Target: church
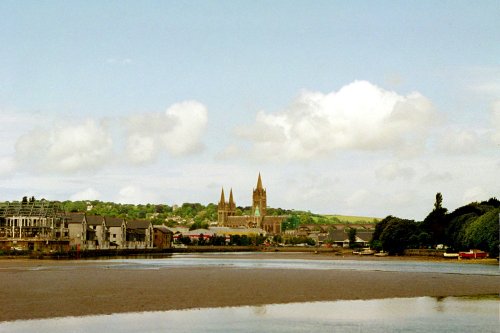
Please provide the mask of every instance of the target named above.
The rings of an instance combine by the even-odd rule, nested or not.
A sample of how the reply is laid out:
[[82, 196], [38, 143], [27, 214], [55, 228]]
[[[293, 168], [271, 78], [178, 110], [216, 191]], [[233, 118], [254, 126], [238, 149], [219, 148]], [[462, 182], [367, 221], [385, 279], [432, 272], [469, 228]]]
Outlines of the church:
[[281, 224], [288, 216], [267, 216], [267, 193], [265, 188], [263, 187], [260, 172], [259, 174], [256, 188], [253, 189], [252, 204], [252, 210], [251, 215], [236, 216], [236, 204], [234, 201], [232, 189], [230, 190], [229, 201], [225, 201], [225, 196], [224, 189], [222, 189], [220, 200], [218, 204], [218, 225], [222, 227], [239, 228], [260, 228], [271, 234], [281, 234]]

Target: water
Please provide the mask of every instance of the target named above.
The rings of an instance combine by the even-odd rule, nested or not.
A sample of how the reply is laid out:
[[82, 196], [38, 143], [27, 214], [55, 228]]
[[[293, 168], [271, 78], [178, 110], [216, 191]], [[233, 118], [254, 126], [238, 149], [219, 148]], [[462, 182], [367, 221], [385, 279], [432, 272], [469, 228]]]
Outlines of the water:
[[[147, 332], [304, 332], [308, 331], [323, 332], [499, 332], [499, 304], [497, 296], [488, 298], [459, 298], [455, 297], [437, 298], [427, 297], [325, 302], [298, 303], [290, 304], [201, 309], [159, 312], [144, 312], [93, 316], [57, 318], [38, 320], [25, 320], [0, 323], [0, 332]], [[21, 270], [71, 270], [85, 265], [110, 269], [160, 270], [175, 267], [215, 267], [236, 268], [342, 270], [418, 272], [472, 275], [500, 275], [498, 266], [455, 262], [429, 262], [388, 260], [383, 258], [372, 260], [311, 260], [280, 258], [264, 254], [233, 254], [182, 254], [159, 258], [142, 259], [132, 258], [101, 260], [69, 261], [63, 265], [44, 265], [43, 261], [36, 267], [31, 266], [14, 268]]]
[[384, 332], [499, 332], [499, 305], [497, 297], [483, 298], [463, 298], [451, 297], [441, 298], [419, 297], [417, 298], [401, 298], [377, 300], [323, 302], [220, 308], [157, 312], [148, 312], [79, 317], [71, 317], [36, 320], [28, 320], [0, 323], [0, 332], [48, 332], [52, 333], [65, 332], [180, 332], [288, 332]]
[[160, 269], [172, 267], [213, 267], [279, 269], [301, 269], [334, 270], [381, 271], [404, 272], [416, 272], [485, 275], [500, 275], [498, 265], [471, 264], [455, 262], [443, 262], [403, 261], [378, 259], [374, 260], [322, 260], [286, 259], [268, 258], [266, 253], [259, 254], [257, 258], [244, 258], [247, 254], [243, 253], [231, 254], [180, 254], [158, 259], [126, 259], [94, 260], [90, 261], [97, 266], [104, 265], [109, 268], [122, 269]]

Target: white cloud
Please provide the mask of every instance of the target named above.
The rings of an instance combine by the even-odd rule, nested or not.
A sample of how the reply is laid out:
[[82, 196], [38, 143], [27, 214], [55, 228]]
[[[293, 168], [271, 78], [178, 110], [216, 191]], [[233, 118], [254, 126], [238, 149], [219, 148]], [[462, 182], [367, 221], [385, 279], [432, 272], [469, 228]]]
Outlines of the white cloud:
[[438, 143], [439, 150], [445, 153], [456, 154], [468, 153], [472, 153], [478, 150], [479, 137], [474, 130], [468, 129], [449, 128], [444, 130]]
[[106, 58], [106, 63], [112, 65], [129, 65], [133, 63], [132, 59], [128, 58], [108, 58], [107, 60]]
[[135, 185], [129, 185], [120, 189], [118, 197], [116, 201], [122, 203], [129, 203], [138, 204], [156, 202], [158, 201], [156, 195]]
[[13, 173], [16, 167], [16, 163], [15, 159], [11, 156], [7, 156], [5, 157], [0, 157], [0, 176], [7, 175]]
[[240, 156], [242, 152], [241, 153], [241, 149], [238, 146], [234, 144], [230, 144], [222, 151], [219, 153], [218, 153], [216, 157], [223, 160], [232, 158]]
[[38, 171], [71, 172], [96, 169], [108, 164], [111, 160], [110, 155], [112, 151], [112, 141], [107, 128], [93, 120], [88, 120], [80, 124], [59, 124], [52, 128], [37, 128], [22, 136], [18, 140], [16, 144], [16, 156], [21, 165], [25, 167], [32, 168]]
[[98, 191], [92, 188], [88, 188], [86, 189], [78, 192], [70, 196], [70, 200], [74, 201], [85, 200], [96, 200], [100, 198], [102, 194]]
[[450, 172], [430, 172], [426, 174], [421, 178], [421, 182], [424, 183], [430, 183], [447, 182], [452, 181], [454, 178]]
[[396, 162], [392, 162], [385, 165], [375, 170], [376, 177], [384, 180], [389, 181], [393, 181], [399, 178], [405, 180], [409, 180], [413, 179], [416, 173], [414, 169], [410, 167], [401, 165], [401, 164]]
[[270, 114], [263, 111], [259, 112], [253, 126], [236, 128], [236, 134], [253, 142], [253, 154], [268, 159], [272, 157], [279, 159], [306, 159], [328, 155], [340, 150], [387, 150], [398, 154], [413, 155], [422, 150], [426, 142], [427, 129], [431, 127], [436, 117], [431, 103], [427, 98], [416, 92], [403, 96], [380, 88], [366, 81], [356, 81], [335, 92], [325, 94], [317, 92], [304, 92], [287, 108], [281, 112]]
[[465, 191], [463, 197], [463, 202], [466, 203], [474, 202], [479, 201], [485, 200], [488, 198], [488, 194], [483, 188], [479, 186], [475, 186], [475, 187], [470, 188]]
[[194, 101], [188, 101], [175, 104], [168, 108], [165, 113], [154, 113], [132, 116], [127, 119], [127, 128], [128, 132], [127, 143], [127, 154], [130, 161], [137, 164], [147, 163], [153, 161], [157, 158], [159, 152], [164, 150], [174, 156], [180, 156], [190, 154], [201, 150], [203, 147], [201, 140], [206, 128], [208, 120], [207, 108], [201, 103]]
[[495, 144], [500, 145], [500, 99], [493, 104], [492, 111], [491, 119], [493, 130], [492, 139]]
[[373, 196], [368, 190], [364, 189], [360, 189], [351, 194], [350, 196], [345, 199], [345, 202], [349, 208], [355, 208], [363, 205], [373, 197]]

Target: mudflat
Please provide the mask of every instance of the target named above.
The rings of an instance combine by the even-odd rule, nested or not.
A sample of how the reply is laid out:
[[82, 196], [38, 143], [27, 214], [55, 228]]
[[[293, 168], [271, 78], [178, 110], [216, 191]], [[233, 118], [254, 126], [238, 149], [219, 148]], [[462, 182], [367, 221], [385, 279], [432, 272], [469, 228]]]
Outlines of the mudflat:
[[[193, 308], [255, 305], [280, 303], [429, 296], [452, 296], [494, 294], [499, 292], [499, 276], [425, 273], [336, 270], [291, 269], [254, 269], [223, 267], [172, 267], [156, 269], [136, 269], [118, 268], [113, 262], [96, 265], [86, 261], [10, 260], [0, 260], [0, 298], [2, 305], [0, 321], [69, 316], [76, 316], [145, 311], [161, 311]], [[277, 253], [276, 258], [282, 257]]]

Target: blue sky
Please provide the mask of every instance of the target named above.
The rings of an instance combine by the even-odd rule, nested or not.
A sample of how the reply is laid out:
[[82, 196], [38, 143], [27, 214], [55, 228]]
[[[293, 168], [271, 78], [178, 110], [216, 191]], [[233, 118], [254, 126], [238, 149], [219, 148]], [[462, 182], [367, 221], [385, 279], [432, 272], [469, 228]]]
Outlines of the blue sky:
[[13, 200], [28, 194], [51, 199], [84, 198], [128, 202], [181, 203], [187, 201], [206, 203], [217, 201], [221, 187], [233, 187], [238, 205], [247, 205], [259, 170], [267, 187], [270, 206], [311, 210], [316, 212], [383, 216], [390, 214], [421, 220], [431, 208], [437, 190], [443, 193], [445, 206], [452, 209], [472, 200], [482, 200], [499, 195], [500, 93], [500, 10], [496, 0], [472, 3], [465, 1], [123, 1], [1, 1], [0, 10], [0, 120], [4, 129], [0, 134], [0, 200]]

